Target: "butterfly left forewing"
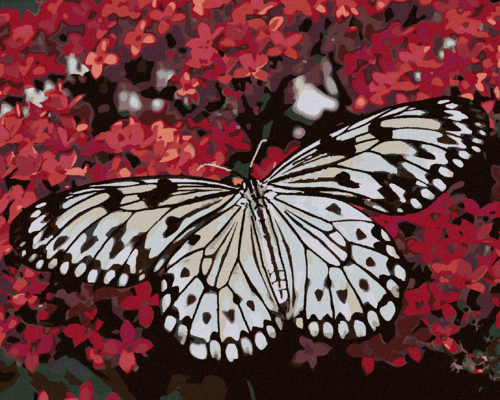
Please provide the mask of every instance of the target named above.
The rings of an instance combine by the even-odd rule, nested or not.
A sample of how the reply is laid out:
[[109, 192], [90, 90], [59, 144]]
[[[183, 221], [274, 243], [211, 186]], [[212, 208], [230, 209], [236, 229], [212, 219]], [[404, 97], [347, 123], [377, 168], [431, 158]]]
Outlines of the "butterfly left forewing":
[[218, 212], [232, 201], [235, 205], [241, 196], [236, 188], [214, 182], [184, 178], [159, 177], [155, 178], [134, 178], [94, 184], [68, 192], [51, 195], [29, 207], [14, 220], [11, 227], [11, 242], [20, 257], [20, 261], [34, 269], [51, 271], [74, 280], [82, 280], [89, 283], [112, 285], [121, 287], [134, 285], [159, 269], [164, 253], [171, 253], [192, 233], [193, 227], [204, 225], [217, 216]]

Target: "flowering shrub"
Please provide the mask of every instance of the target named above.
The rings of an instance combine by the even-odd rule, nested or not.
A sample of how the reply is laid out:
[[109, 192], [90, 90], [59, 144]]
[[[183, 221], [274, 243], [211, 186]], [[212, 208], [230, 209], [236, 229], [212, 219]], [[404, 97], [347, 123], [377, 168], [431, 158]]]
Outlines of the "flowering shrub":
[[[25, 208], [51, 192], [122, 177], [168, 174], [196, 176], [219, 180], [229, 174], [221, 165], [247, 176], [251, 168], [254, 177], [262, 179], [293, 151], [356, 114], [399, 103], [453, 94], [468, 98], [480, 96], [493, 128], [500, 98], [500, 6], [484, 0], [420, 1], [302, 0], [193, 0], [105, 0], [47, 1], [40, 4], [38, 13], [0, 10], [0, 254], [3, 258], [0, 280], [0, 344], [5, 360], [13, 359], [33, 376], [68, 354], [112, 382], [120, 382], [109, 371], [118, 371], [125, 380], [139, 370], [143, 357], [153, 354], [163, 338], [143, 339], [154, 323], [160, 300], [148, 281], [127, 289], [81, 287], [63, 288], [50, 284], [49, 276], [10, 261], [9, 227], [14, 218]], [[392, 338], [379, 335], [347, 347], [348, 355], [360, 359], [360, 367], [368, 375], [382, 362], [398, 368], [412, 362], [420, 363], [428, 353], [443, 353], [455, 369], [500, 379], [500, 294], [499, 190], [500, 166], [490, 166], [495, 183], [485, 205], [451, 189], [418, 215], [394, 216], [371, 214], [393, 237], [414, 267]], [[319, 370], [332, 346], [301, 337], [291, 368], [306, 364]], [[66, 398], [93, 399], [95, 384], [83, 376]], [[98, 392], [109, 399], [131, 396], [126, 387], [117, 383]], [[35, 388], [39, 399], [58, 398], [56, 385]], [[306, 90], [322, 107], [311, 111], [301, 97]], [[262, 139], [266, 140], [253, 165], [249, 163]], [[462, 340], [476, 332], [476, 341]]]

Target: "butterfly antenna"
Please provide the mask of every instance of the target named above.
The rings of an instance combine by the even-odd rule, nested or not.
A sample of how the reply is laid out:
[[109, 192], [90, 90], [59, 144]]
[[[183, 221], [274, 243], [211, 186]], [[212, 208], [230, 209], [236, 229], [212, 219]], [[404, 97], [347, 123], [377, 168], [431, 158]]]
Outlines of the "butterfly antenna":
[[228, 168], [221, 166], [220, 166], [216, 164], [201, 164], [197, 169], [197, 171], [204, 167], [212, 167], [222, 169], [226, 171], [227, 171], [231, 172], [232, 170]]
[[267, 142], [267, 139], [262, 139], [259, 143], [255, 152], [250, 163], [250, 170], [252, 170], [253, 166], [253, 165], [261, 147], [263, 143]]

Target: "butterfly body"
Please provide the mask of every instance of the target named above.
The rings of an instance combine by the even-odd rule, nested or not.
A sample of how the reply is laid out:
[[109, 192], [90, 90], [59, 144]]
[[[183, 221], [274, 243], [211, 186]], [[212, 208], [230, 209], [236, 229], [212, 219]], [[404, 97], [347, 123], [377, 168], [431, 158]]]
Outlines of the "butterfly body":
[[197, 358], [235, 359], [264, 349], [278, 334], [286, 320], [292, 320], [310, 336], [324, 339], [357, 339], [379, 333], [380, 327], [397, 319], [410, 268], [391, 236], [359, 209], [364, 208], [390, 214], [416, 212], [424, 208], [456, 181], [466, 162], [481, 151], [488, 136], [488, 116], [470, 100], [442, 98], [387, 108], [327, 135], [290, 156], [261, 181], [253, 178], [243, 180], [239, 186], [190, 177], [138, 177], [93, 184], [41, 200], [24, 210], [11, 224], [11, 242], [23, 263], [35, 269], [52, 271], [61, 282], [78, 280], [95, 284], [128, 287], [146, 280], [161, 280], [160, 306], [166, 331], [173, 334], [182, 344], [189, 343], [190, 352]]

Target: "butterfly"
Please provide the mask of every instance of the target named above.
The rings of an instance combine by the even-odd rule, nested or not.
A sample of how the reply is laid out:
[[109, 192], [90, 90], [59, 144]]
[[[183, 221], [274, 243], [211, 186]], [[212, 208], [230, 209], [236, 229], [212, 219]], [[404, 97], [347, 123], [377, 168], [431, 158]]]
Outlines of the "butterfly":
[[409, 266], [389, 233], [362, 212], [361, 208], [389, 214], [405, 214], [422, 210], [457, 180], [457, 176], [474, 154], [482, 151], [489, 132], [487, 115], [477, 103], [463, 98], [438, 98], [386, 108], [325, 136], [288, 157], [263, 180], [245, 179], [238, 185], [198, 178], [178, 176], [137, 177], [92, 184], [65, 192], [52, 194], [25, 209], [11, 224], [11, 242], [22, 263], [37, 270], [52, 271], [60, 276], [93, 284], [126, 287], [145, 281], [160, 280], [160, 307], [166, 331], [172, 333], [181, 344], [187, 344], [193, 357], [233, 360], [265, 348], [279, 333], [285, 322], [291, 320], [314, 339], [359, 339], [378, 333], [381, 327], [397, 318], [408, 279]]

